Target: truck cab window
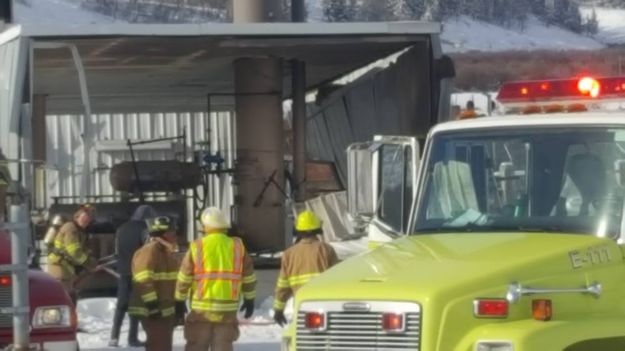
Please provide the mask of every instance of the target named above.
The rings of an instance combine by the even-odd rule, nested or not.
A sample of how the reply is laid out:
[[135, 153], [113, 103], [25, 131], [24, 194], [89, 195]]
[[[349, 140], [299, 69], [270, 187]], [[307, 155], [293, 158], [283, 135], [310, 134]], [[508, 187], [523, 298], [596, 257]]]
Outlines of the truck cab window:
[[505, 232], [524, 231], [573, 233], [616, 236], [620, 233], [625, 179], [625, 148], [618, 139], [624, 131], [596, 128], [571, 128], [564, 130], [543, 128], [529, 131], [501, 132], [493, 131], [487, 134], [450, 133], [441, 135], [434, 139], [430, 158], [426, 170], [424, 189], [420, 193], [415, 230], [424, 232], [467, 231], [494, 231]]

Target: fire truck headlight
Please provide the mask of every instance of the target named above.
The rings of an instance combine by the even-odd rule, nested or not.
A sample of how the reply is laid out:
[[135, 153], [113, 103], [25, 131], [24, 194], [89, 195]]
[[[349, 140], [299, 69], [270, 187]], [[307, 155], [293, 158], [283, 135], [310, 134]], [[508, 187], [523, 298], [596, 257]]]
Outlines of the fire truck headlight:
[[34, 314], [32, 323], [34, 328], [38, 329], [45, 328], [54, 328], [71, 327], [71, 310], [69, 306], [47, 306], [45, 307], [40, 307], [36, 309]]
[[511, 342], [505, 341], [480, 341], [482, 342], [478, 342], [475, 350], [478, 351], [513, 351], [514, 349], [513, 345]]

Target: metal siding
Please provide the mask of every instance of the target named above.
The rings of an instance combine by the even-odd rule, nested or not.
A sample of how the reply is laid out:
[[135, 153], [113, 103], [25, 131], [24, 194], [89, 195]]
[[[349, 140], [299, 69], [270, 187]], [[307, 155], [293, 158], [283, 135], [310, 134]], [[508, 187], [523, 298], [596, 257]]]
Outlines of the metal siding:
[[[116, 141], [124, 145], [127, 139], [143, 140], [177, 136], [186, 130], [187, 134], [187, 161], [193, 161], [193, 151], [204, 149], [209, 141], [211, 154], [219, 151], [226, 161], [224, 167], [230, 169], [234, 167], [235, 148], [234, 135], [234, 117], [232, 112], [212, 113], [209, 120], [207, 113], [169, 112], [160, 113], [99, 114], [91, 116], [90, 123], [95, 145], [102, 141]], [[83, 143], [81, 138], [83, 115], [48, 115], [47, 120], [47, 174], [46, 178], [47, 200], [46, 207], [51, 206], [54, 196], [79, 196], [83, 195], [82, 190]], [[118, 200], [120, 193], [114, 191], [110, 184], [109, 178], [110, 168], [117, 163], [131, 160], [129, 149], [117, 150], [97, 150], [94, 146], [89, 167], [91, 187], [89, 195], [115, 195]], [[232, 181], [230, 173], [218, 176], [211, 176], [209, 181], [210, 195], [208, 205], [218, 206], [228, 211], [233, 202]], [[136, 150], [134, 156], [139, 160], [163, 160], [176, 158], [181, 160], [183, 147], [182, 143], [169, 150]], [[187, 195], [192, 198], [192, 190]]]

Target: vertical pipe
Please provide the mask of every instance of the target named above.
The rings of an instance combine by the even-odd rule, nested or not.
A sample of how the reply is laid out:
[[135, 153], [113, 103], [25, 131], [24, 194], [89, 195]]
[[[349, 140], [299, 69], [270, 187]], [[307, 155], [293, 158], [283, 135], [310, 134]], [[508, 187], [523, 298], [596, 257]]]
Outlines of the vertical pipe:
[[[12, 276], [12, 284], [13, 306], [14, 311], [13, 318], [14, 351], [25, 351], [29, 349], [29, 293], [27, 269], [27, 247], [29, 240], [29, 234], [28, 227], [24, 228], [17, 228], [11, 231], [11, 253], [13, 267]], [[10, 214], [11, 222], [15, 224], [28, 224], [28, 219], [26, 205], [12, 205]]]
[[[306, 176], [306, 72], [306, 66], [304, 61], [292, 60], [292, 98], [293, 142], [293, 175], [295, 190], [295, 201], [302, 202], [307, 199]], [[305, 5], [303, 0], [292, 0], [291, 5], [291, 16], [293, 22], [304, 22], [305, 18]]]
[[35, 181], [34, 205], [38, 208], [45, 208], [45, 186], [44, 179], [45, 175], [44, 168], [47, 157], [46, 146], [47, 148], [46, 121], [46, 95], [40, 94], [35, 94], [33, 97], [32, 124], [32, 157], [34, 161], [33, 165]]
[[306, 69], [305, 62], [297, 60], [292, 60], [292, 92], [293, 102], [292, 106], [293, 130], [293, 176], [295, 184], [295, 201], [302, 202], [307, 199], [307, 194], [305, 180], [306, 182], [306, 104], [305, 100], [306, 92]]

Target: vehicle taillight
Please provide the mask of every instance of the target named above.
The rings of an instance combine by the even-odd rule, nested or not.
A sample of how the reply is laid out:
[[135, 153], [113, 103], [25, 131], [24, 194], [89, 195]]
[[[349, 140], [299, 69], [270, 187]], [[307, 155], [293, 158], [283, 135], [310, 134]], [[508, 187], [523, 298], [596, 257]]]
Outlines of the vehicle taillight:
[[588, 77], [584, 77], [578, 81], [578, 85], [577, 85], [579, 92], [584, 95], [589, 96], [594, 98], [598, 97], [601, 90], [601, 86], [599, 82], [592, 78]]
[[538, 299], [532, 301], [532, 315], [535, 320], [543, 321], [547, 321], [551, 320], [552, 316], [553, 309], [552, 308], [552, 304], [551, 300], [545, 299]]
[[11, 286], [12, 281], [11, 278], [12, 277], [6, 276], [2, 276], [4, 277], [0, 277], [0, 286], [5, 286], [3, 287]]
[[474, 301], [474, 314], [476, 317], [493, 318], [504, 318], [508, 316], [509, 304], [507, 300], [503, 299], [478, 299]]
[[393, 313], [384, 313], [382, 317], [382, 329], [386, 332], [403, 332], [405, 328], [404, 327], [404, 318], [403, 314]]
[[318, 330], [324, 330], [326, 325], [325, 322], [325, 314], [320, 312], [309, 312], [305, 314], [305, 327], [308, 329], [320, 331]]

